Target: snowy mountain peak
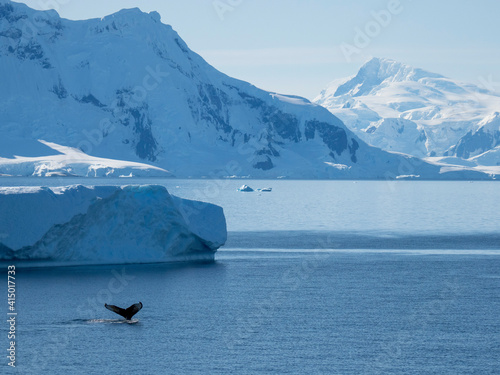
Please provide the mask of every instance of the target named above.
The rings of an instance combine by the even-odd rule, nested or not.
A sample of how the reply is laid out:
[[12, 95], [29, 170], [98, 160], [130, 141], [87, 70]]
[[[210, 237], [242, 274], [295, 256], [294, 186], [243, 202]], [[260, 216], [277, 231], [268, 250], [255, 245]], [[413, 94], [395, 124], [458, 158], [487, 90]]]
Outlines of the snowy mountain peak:
[[159, 13], [154, 11], [149, 13], [145, 13], [138, 8], [124, 9], [100, 19], [94, 19], [78, 22], [61, 19], [56, 10], [47, 10], [41, 11], [30, 8], [25, 4], [2, 0], [0, 3], [0, 29], [11, 28], [16, 25], [18, 31], [14, 34], [9, 32], [1, 31], [0, 36], [12, 37], [17, 35], [23, 39], [31, 39], [37, 35], [40, 36], [44, 35], [47, 27], [57, 28], [58, 30], [62, 30], [64, 24], [82, 24], [93, 25], [95, 29], [101, 32], [105, 30], [110, 31], [137, 27], [141, 28], [140, 35], [145, 33], [152, 27], [159, 24], [171, 30], [170, 26], [161, 24], [161, 17]]
[[471, 84], [465, 84], [449, 78], [388, 59], [375, 58], [363, 65], [356, 76], [332, 82], [314, 101], [328, 109], [339, 118], [362, 139], [368, 143], [387, 150], [407, 153], [418, 157], [452, 155], [466, 158], [489, 149], [500, 139], [497, 122], [500, 105], [500, 97], [495, 93]]
[[[486, 125], [496, 123], [496, 125], [500, 125], [500, 118], [500, 113], [495, 111], [496, 112], [494, 112], [488, 116], [487, 116], [478, 124], [480, 128]], [[500, 130], [500, 126], [499, 127], [497, 130]]]
[[356, 75], [343, 84], [337, 87], [333, 96], [349, 95], [355, 97], [369, 94], [382, 85], [386, 85], [393, 82], [416, 81], [426, 78], [444, 78], [443, 76], [425, 71], [421, 69], [417, 69], [405, 64], [388, 59], [378, 58], [373, 58], [362, 66]]
[[13, 1], [7, 0], [0, 0], [0, 20], [5, 19], [12, 21], [13, 19], [17, 20], [21, 19], [25, 19], [30, 16], [37, 15], [47, 19], [49, 17], [54, 18], [59, 18], [59, 15], [56, 10], [51, 9], [47, 10], [36, 10], [31, 8], [23, 3], [18, 3]]
[[143, 11], [136, 7], [137, 8], [124, 9], [112, 14], [102, 18], [102, 21], [107, 22], [119, 22], [125, 25], [129, 22], [137, 23], [142, 22], [151, 22], [151, 20], [157, 23], [161, 21], [161, 15], [155, 11], [148, 13], [143, 12]]

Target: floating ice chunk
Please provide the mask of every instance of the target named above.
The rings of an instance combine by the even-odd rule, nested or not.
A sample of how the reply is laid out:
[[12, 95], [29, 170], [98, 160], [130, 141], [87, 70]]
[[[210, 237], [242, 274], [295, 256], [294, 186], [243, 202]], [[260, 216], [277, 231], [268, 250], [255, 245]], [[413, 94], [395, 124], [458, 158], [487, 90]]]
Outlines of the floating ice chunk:
[[221, 207], [206, 203], [181, 199], [170, 195], [165, 187], [153, 185], [139, 186], [125, 186], [89, 187], [77, 186], [58, 188], [31, 187], [27, 188], [0, 188], [0, 260], [45, 260], [76, 263], [127, 263], [193, 260], [213, 260], [215, 251], [226, 242], [227, 234], [225, 218]]
[[252, 192], [255, 190], [253, 189], [247, 185], [242, 185], [238, 190], [238, 191], [243, 192]]

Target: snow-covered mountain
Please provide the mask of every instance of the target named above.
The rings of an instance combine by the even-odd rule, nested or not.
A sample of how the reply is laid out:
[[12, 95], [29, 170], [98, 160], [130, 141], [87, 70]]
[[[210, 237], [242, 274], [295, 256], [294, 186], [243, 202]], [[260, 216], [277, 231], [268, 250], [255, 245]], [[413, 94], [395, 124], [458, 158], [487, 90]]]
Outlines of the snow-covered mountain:
[[419, 157], [451, 155], [466, 158], [488, 150], [499, 144], [498, 112], [500, 108], [500, 95], [471, 84], [464, 84], [434, 73], [429, 72], [387, 59], [374, 58], [363, 65], [356, 76], [332, 82], [313, 102], [324, 106], [337, 116], [362, 139], [368, 143], [386, 150], [403, 152]]
[[341, 121], [324, 108], [299, 97], [281, 95], [260, 90], [248, 83], [231, 78], [213, 68], [189, 48], [171, 27], [162, 23], [158, 12], [144, 13], [137, 9], [127, 9], [101, 19], [74, 21], [61, 19], [55, 11], [36, 11], [23, 4], [0, 0], [0, 133], [2, 137], [33, 140], [41, 139], [61, 146], [77, 148], [94, 157], [152, 163], [180, 177], [248, 175], [254, 177], [272, 178], [282, 176], [294, 178], [394, 178], [404, 175], [420, 176], [424, 178], [489, 178], [478, 171], [464, 171], [441, 174], [441, 167], [404, 155], [388, 153], [368, 145], [347, 129]]
[[[478, 125], [471, 130], [460, 139], [457, 144], [450, 149], [447, 153], [448, 154], [467, 159], [474, 157], [475, 160], [482, 161], [490, 160], [492, 153], [490, 152], [500, 145], [500, 112], [495, 112], [478, 123]], [[491, 156], [487, 158], [480, 155], [484, 154], [487, 153]], [[500, 159], [496, 159], [496, 165], [500, 165]]]

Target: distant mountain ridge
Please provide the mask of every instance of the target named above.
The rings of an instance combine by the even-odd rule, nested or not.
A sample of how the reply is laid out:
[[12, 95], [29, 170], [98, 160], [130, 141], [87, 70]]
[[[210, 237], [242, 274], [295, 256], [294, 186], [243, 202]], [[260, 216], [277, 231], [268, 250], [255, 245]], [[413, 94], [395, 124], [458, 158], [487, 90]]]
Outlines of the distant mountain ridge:
[[389, 83], [410, 81], [417, 82], [426, 78], [442, 79], [446, 78], [440, 75], [413, 68], [407, 65], [386, 59], [382, 59], [374, 58], [361, 67], [357, 75], [338, 87], [335, 91], [334, 96], [349, 95], [355, 97], [376, 93], [381, 87], [384, 82], [386, 87]]
[[500, 111], [500, 95], [471, 84], [464, 84], [434, 73], [415, 68], [389, 59], [373, 58], [360, 68], [356, 76], [335, 81], [313, 101], [324, 106], [337, 116], [364, 141], [386, 150], [404, 152], [418, 157], [437, 156], [456, 156], [462, 158], [468, 158], [489, 150], [497, 145], [500, 138], [494, 132], [494, 126], [484, 126], [494, 117], [494, 113]]
[[0, 133], [3, 137], [30, 140], [38, 139], [65, 147], [77, 148], [95, 157], [153, 164], [170, 172], [177, 177], [199, 177], [250, 176], [256, 178], [274, 178], [282, 176], [294, 178], [395, 178], [410, 175], [425, 178], [492, 178], [476, 170], [463, 170], [441, 173], [441, 167], [408, 156], [386, 152], [366, 144], [325, 108], [298, 97], [267, 92], [219, 72], [191, 50], [171, 27], [162, 23], [158, 12], [144, 13], [137, 9], [127, 9], [103, 18], [80, 21], [62, 20], [55, 11], [36, 11], [24, 5], [3, 0], [0, 4], [0, 72], [4, 89], [0, 92]]

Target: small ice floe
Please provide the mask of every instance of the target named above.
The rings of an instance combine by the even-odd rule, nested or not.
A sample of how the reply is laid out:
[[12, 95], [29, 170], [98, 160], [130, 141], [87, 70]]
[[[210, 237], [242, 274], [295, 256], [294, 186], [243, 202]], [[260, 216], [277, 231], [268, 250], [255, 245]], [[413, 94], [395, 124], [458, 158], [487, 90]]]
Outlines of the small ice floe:
[[272, 188], [261, 188], [256, 190], [260, 191], [258, 192], [272, 192]]
[[238, 190], [238, 191], [243, 192], [252, 192], [255, 190], [253, 189], [247, 185], [242, 185]]

